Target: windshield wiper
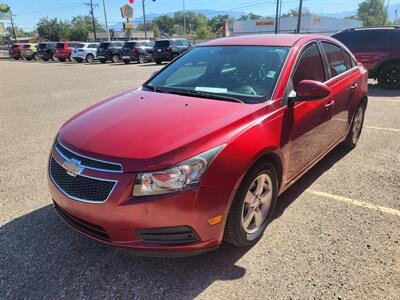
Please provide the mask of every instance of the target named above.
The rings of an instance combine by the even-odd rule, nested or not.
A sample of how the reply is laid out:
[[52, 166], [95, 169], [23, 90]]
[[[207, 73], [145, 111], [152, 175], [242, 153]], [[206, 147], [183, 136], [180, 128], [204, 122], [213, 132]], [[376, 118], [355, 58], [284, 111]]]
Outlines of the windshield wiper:
[[191, 96], [203, 98], [208, 98], [233, 102], [244, 103], [243, 101], [235, 97], [227, 96], [218, 94], [203, 92], [194, 90], [176, 89], [175, 89], [168, 90], [169, 93], [181, 95]]
[[161, 88], [148, 84], [144, 84], [143, 87], [147, 89], [151, 90], [155, 92], [163, 93], [167, 93], [170, 92], [163, 89], [159, 89]]

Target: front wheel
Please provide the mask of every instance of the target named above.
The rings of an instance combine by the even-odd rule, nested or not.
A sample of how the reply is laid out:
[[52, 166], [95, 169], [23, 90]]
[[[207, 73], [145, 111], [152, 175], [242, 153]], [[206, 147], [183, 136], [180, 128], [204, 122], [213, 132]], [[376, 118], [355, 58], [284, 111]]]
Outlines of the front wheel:
[[91, 62], [92, 64], [94, 60], [94, 56], [90, 54], [88, 54], [86, 58], [87, 63], [91, 64]]
[[393, 65], [389, 65], [384, 67], [379, 71], [378, 76], [378, 82], [381, 87], [387, 89], [400, 89], [400, 64], [395, 64]]
[[137, 63], [139, 64], [143, 64], [145, 62], [145, 58], [143, 54], [139, 54], [137, 59]]
[[268, 224], [272, 219], [278, 195], [278, 176], [275, 168], [270, 162], [262, 162], [251, 169], [242, 182], [233, 201], [229, 212], [224, 235], [224, 239], [228, 242], [237, 246], [242, 247], [253, 245], [261, 238]]
[[161, 65], [162, 61], [157, 59], [155, 59], [155, 62], [157, 65]]
[[351, 149], [353, 149], [356, 145], [360, 137], [362, 130], [364, 119], [365, 111], [366, 107], [365, 104], [360, 104], [353, 119], [350, 129], [350, 130], [344, 142], [342, 143], [344, 147]]

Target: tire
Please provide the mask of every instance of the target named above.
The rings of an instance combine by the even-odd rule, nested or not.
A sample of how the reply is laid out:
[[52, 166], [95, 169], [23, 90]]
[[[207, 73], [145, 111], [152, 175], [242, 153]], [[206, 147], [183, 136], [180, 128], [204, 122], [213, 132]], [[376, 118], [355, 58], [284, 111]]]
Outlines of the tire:
[[57, 59], [61, 62], [65, 62], [67, 60], [63, 59]]
[[36, 53], [33, 55], [33, 60], [38, 61], [39, 61], [39, 59]]
[[125, 60], [123, 61], [125, 64], [129, 64], [131, 62], [129, 60]]
[[161, 65], [162, 63], [162, 61], [161, 60], [157, 60], [156, 58], [155, 62], [157, 65]]
[[118, 55], [115, 55], [115, 53], [112, 57], [112, 61], [113, 63], [117, 63], [120, 62]]
[[[267, 226], [272, 219], [278, 195], [278, 176], [275, 168], [271, 163], [264, 161], [256, 165], [250, 170], [241, 183], [233, 201], [229, 212], [225, 228], [224, 236], [224, 240], [238, 247], [245, 247], [253, 245], [261, 238]], [[261, 203], [261, 199], [264, 199], [265, 203]], [[253, 196], [256, 192], [259, 196]], [[249, 205], [249, 199], [253, 200]], [[260, 218], [255, 218], [257, 214]], [[266, 194], [265, 198], [261, 196]], [[245, 221], [250, 220], [249, 223]], [[251, 195], [250, 199], [248, 195]]]
[[138, 56], [137, 63], [139, 64], [143, 64], [145, 62], [145, 58], [143, 54], [139, 54]]
[[57, 59], [54, 54], [53, 54], [51, 58], [53, 61], [57, 61]]
[[106, 60], [102, 59], [99, 61], [103, 64], [107, 63], [106, 62]]
[[15, 60], [19, 60], [19, 57], [14, 57]]
[[400, 89], [400, 64], [395, 64], [391, 65], [388, 65], [383, 67], [379, 70], [377, 79], [378, 79], [379, 86], [385, 89]]
[[91, 62], [92, 64], [94, 60], [94, 56], [92, 54], [88, 54], [86, 58], [87, 63], [91, 64]]
[[71, 53], [68, 58], [68, 59], [70, 62], [74, 62], [74, 60], [71, 55]]
[[24, 59], [27, 61], [31, 61], [33, 59], [29, 58]]
[[352, 122], [349, 133], [348, 134], [345, 140], [342, 144], [345, 148], [351, 149], [355, 148], [361, 134], [364, 121], [366, 107], [365, 103], [361, 103], [358, 107], [354, 116]]

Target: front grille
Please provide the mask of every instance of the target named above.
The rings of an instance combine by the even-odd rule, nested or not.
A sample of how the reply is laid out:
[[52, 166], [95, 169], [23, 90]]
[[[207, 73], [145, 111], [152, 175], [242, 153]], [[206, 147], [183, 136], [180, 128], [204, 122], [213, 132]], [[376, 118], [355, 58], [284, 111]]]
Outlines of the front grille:
[[136, 233], [139, 239], [143, 241], [153, 243], [174, 245], [175, 244], [184, 244], [191, 243], [195, 242], [199, 240], [197, 235], [191, 227], [185, 226], [181, 226], [177, 227], [170, 227], [150, 229], [145, 229], [137, 230]]
[[51, 158], [49, 172], [50, 172], [50, 176], [54, 184], [67, 196], [73, 199], [82, 201], [99, 203], [104, 202], [107, 200], [115, 185], [117, 181], [109, 181], [101, 179], [96, 179], [80, 175], [74, 176], [69, 175], [63, 167], [52, 157]]
[[120, 164], [101, 161], [86, 157], [78, 154], [68, 149], [64, 146], [58, 142], [55, 146], [56, 150], [60, 153], [65, 157], [69, 159], [73, 158], [81, 162], [81, 165], [85, 167], [107, 171], [122, 172], [122, 168]]
[[80, 231], [94, 237], [104, 241], [110, 241], [110, 237], [109, 236], [103, 227], [88, 222], [78, 218], [72, 215], [65, 210], [63, 209], [55, 203], [54, 202], [54, 206], [57, 212], [62, 219], [70, 225]]

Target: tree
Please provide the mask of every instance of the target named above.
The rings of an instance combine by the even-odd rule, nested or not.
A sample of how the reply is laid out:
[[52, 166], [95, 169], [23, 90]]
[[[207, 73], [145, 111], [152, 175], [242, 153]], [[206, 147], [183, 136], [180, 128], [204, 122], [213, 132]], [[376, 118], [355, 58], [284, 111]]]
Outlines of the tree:
[[250, 13], [246, 15], [242, 15], [238, 20], [240, 21], [257, 20], [263, 19], [264, 17], [260, 15], [252, 14], [254, 13]]
[[227, 20], [233, 19], [227, 14], [223, 15], [221, 15], [215, 16], [209, 20], [208, 21], [208, 27], [210, 28], [211, 32], [215, 34], [217, 36], [221, 36], [222, 34], [223, 27], [224, 23], [224, 21], [229, 21]]
[[207, 27], [208, 26], [203, 26], [199, 28], [198, 28], [195, 33], [196, 33], [196, 37], [200, 39], [208, 39], [212, 37], [212, 34]]
[[[17, 26], [14, 26], [17, 37], [24, 37], [26, 36], [26, 32], [21, 28]], [[9, 36], [13, 36], [14, 34], [13, 35], [13, 30], [11, 26], [8, 26], [6, 29], [6, 31]]]
[[357, 11], [357, 15], [360, 20], [362, 20], [365, 26], [370, 26], [386, 24], [384, 23], [387, 21], [387, 17], [384, 4], [385, 0], [366, 0], [361, 3], [360, 3]]
[[[67, 33], [67, 37], [69, 40], [82, 41], [87, 41], [88, 39], [89, 32], [93, 31], [92, 17], [90, 16], [77, 16], [72, 18], [70, 23], [71, 27]], [[95, 25], [96, 31], [104, 31], [104, 30], [97, 19], [95, 17]]]
[[[149, 22], [146, 22], [146, 27], [148, 31], [153, 31], [154, 37], [159, 37], [160, 35], [160, 30], [157, 24], [151, 21], [147, 21]], [[137, 27], [138, 30], [143, 31], [145, 30], [144, 25], [143, 23], [139, 23]]]
[[152, 23], [156, 24], [158, 28], [161, 33], [170, 34], [171, 34], [171, 30], [174, 24], [174, 18], [171, 17], [167, 15], [163, 15], [154, 19]]
[[67, 35], [71, 28], [70, 22], [66, 21], [59, 20], [56, 18], [52, 19], [48, 19], [47, 17], [45, 18], [41, 18], [38, 23], [37, 26], [37, 31], [40, 37], [41, 37], [48, 40], [55, 41], [59, 41], [67, 38]]
[[[295, 17], [299, 16], [299, 10], [297, 9], [292, 9], [290, 10], [286, 13], [283, 14], [282, 17], [286, 17], [297, 16]], [[312, 14], [307, 8], [303, 8], [302, 11], [302, 16], [308, 16]]]

